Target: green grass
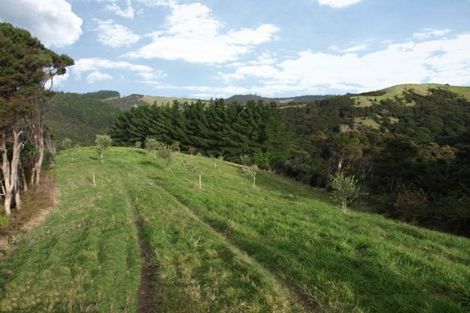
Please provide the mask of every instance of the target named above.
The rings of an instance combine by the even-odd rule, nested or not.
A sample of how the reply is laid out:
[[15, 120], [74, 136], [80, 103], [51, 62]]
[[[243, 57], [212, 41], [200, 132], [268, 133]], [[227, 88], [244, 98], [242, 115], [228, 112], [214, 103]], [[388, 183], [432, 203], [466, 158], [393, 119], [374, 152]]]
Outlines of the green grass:
[[[468, 312], [470, 308], [470, 240], [419, 228], [371, 214], [353, 211], [345, 214], [323, 193], [268, 173], [258, 172], [257, 187], [253, 188], [250, 179], [244, 176], [239, 166], [214, 159], [176, 154], [168, 169], [163, 162], [142, 151], [134, 149], [114, 148], [107, 152], [103, 166], [96, 158], [93, 149], [66, 150], [58, 156], [57, 179], [61, 192], [59, 208], [49, 217], [46, 223], [29, 234], [16, 252], [0, 263], [0, 312], [136, 312], [141, 261], [138, 249], [138, 233], [149, 249], [153, 270], [154, 298], [159, 312]], [[188, 172], [180, 163], [183, 159], [202, 168], [203, 188], [199, 191], [196, 173]], [[90, 180], [93, 167], [96, 171], [97, 187], [93, 187]], [[141, 229], [137, 231], [134, 221], [141, 218]]]

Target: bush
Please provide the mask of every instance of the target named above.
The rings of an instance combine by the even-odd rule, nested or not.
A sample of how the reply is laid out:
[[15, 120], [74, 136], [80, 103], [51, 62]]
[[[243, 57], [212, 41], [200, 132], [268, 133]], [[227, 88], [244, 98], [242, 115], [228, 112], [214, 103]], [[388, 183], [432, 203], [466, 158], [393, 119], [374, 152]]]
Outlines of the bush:
[[165, 161], [167, 166], [171, 165], [169, 164], [171, 163], [173, 150], [172, 150], [171, 146], [167, 145], [163, 143], [158, 143], [156, 152], [158, 157], [162, 158]]
[[271, 160], [270, 161], [270, 157], [268, 153], [256, 152], [253, 158], [254, 162], [259, 168], [264, 169], [269, 169]]
[[247, 166], [252, 164], [252, 157], [246, 154], [242, 154], [244, 155], [240, 155], [240, 164]]
[[244, 175], [251, 178], [253, 182], [253, 187], [256, 187], [256, 170], [252, 168], [247, 166], [243, 166], [242, 169]]
[[135, 144], [135, 148], [140, 149], [142, 148], [142, 142], [140, 141], [136, 141]]
[[110, 136], [106, 135], [96, 135], [95, 143], [96, 145], [96, 150], [99, 156], [100, 156], [101, 162], [103, 162], [103, 157], [104, 151], [108, 150], [112, 144], [112, 140]]
[[151, 137], [147, 137], [145, 140], [144, 145], [146, 150], [147, 150], [150, 152], [154, 153], [155, 158], [156, 156], [156, 151], [158, 147], [158, 142], [155, 138]]
[[64, 150], [72, 148], [72, 140], [69, 138], [64, 138], [66, 139], [62, 140], [61, 145], [60, 145], [63, 150], [64, 148]]
[[359, 189], [357, 177], [356, 179], [355, 176], [345, 176], [342, 172], [338, 172], [330, 178], [330, 186], [333, 190], [332, 197], [341, 204], [342, 209], [343, 213], [347, 211], [347, 205], [356, 199], [359, 195], [360, 187]]

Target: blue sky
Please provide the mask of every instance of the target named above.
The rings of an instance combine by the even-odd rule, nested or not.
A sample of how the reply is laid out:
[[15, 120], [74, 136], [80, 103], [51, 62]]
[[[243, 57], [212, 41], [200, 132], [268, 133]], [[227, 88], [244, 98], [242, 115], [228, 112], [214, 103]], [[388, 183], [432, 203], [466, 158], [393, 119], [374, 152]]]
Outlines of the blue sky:
[[55, 90], [83, 92], [105, 89], [117, 90], [123, 94], [139, 93], [155, 95], [207, 98], [252, 93], [268, 96], [290, 96], [308, 94], [333, 94], [374, 90], [402, 83], [425, 83], [429, 82], [470, 85], [470, 0], [291, 0], [199, 0], [1, 0], [0, 5], [0, 19], [27, 29], [53, 50], [70, 55], [76, 62], [66, 76], [55, 81]]

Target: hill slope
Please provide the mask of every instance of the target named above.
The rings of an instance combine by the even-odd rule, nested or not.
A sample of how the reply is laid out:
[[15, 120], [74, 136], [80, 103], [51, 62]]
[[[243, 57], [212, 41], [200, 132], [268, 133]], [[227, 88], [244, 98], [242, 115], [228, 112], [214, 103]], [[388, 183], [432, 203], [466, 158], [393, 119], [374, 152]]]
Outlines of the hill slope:
[[102, 134], [107, 132], [113, 124], [120, 110], [112, 105], [102, 101], [98, 93], [85, 94], [65, 93], [57, 93], [46, 106], [45, 123], [52, 131], [58, 144], [65, 138], [70, 138], [74, 144], [87, 145], [93, 144], [95, 139], [95, 134]]
[[[66, 150], [58, 156], [56, 173], [61, 193], [59, 208], [50, 215], [46, 223], [29, 234], [15, 252], [0, 263], [0, 312], [153, 312], [157, 307], [159, 312], [463, 312], [469, 311], [470, 255], [470, 240], [443, 234], [388, 220], [380, 216], [356, 212], [342, 214], [337, 206], [330, 203], [324, 194], [267, 173], [258, 172], [256, 189], [237, 165], [203, 157], [175, 154], [169, 167], [143, 150], [114, 148], [106, 153], [104, 163], [99, 163], [92, 148]], [[202, 172], [202, 191], [198, 187], [198, 172]], [[92, 183], [92, 172], [96, 172], [96, 188]]]
[[393, 99], [395, 97], [403, 97], [404, 92], [409, 91], [413, 91], [420, 95], [427, 95], [430, 93], [430, 89], [442, 89], [447, 90], [463, 97], [470, 101], [470, 87], [466, 86], [452, 86], [444, 84], [402, 84], [376, 91], [363, 93], [364, 94], [354, 95], [352, 97], [355, 101], [356, 105], [360, 107], [367, 107], [372, 105], [375, 103], [380, 103], [381, 100]]
[[333, 96], [325, 95], [308, 95], [291, 97], [281, 98], [274, 98], [264, 97], [256, 95], [235, 95], [225, 99], [226, 103], [237, 102], [241, 104], [245, 104], [249, 101], [263, 101], [268, 103], [272, 102], [280, 104], [299, 103], [307, 103], [330, 98]]

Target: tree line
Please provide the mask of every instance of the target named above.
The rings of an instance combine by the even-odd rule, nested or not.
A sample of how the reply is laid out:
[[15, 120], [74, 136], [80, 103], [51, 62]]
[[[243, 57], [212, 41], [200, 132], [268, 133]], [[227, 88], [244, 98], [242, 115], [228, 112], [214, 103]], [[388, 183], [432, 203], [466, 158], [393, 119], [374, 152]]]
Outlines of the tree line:
[[[470, 102], [446, 90], [434, 89], [427, 95], [420, 95], [410, 91], [401, 98], [390, 99], [366, 108], [355, 107], [354, 99], [349, 95], [330, 98], [303, 105], [290, 104], [286, 109], [274, 104], [250, 101], [245, 105], [215, 100], [210, 103], [199, 102], [191, 104], [177, 102], [167, 106], [144, 106], [122, 113], [112, 128], [111, 135], [116, 144], [130, 146], [144, 142], [148, 136], [186, 152], [220, 157], [243, 164], [253, 164], [291, 177], [310, 185], [334, 190], [349, 179], [361, 185], [360, 207], [413, 223], [458, 234], [469, 235], [470, 213]], [[358, 117], [375, 121], [378, 127], [361, 126], [357, 121]], [[414, 106], [404, 105], [412, 101]]]
[[1, 197], [5, 214], [10, 216], [12, 208], [21, 209], [21, 194], [29, 188], [40, 184], [42, 164], [48, 153], [54, 154], [55, 148], [51, 133], [44, 124], [44, 107], [47, 100], [53, 93], [49, 91], [53, 84], [55, 76], [65, 74], [67, 66], [73, 65], [73, 60], [65, 55], [59, 55], [43, 46], [38, 39], [32, 37], [27, 31], [17, 28], [7, 23], [0, 23], [0, 151], [2, 162], [0, 179], [1, 183]]
[[288, 150], [287, 136], [282, 123], [280, 113], [275, 104], [266, 104], [262, 102], [249, 102], [245, 105], [235, 104], [228, 105], [222, 100], [216, 100], [210, 103], [196, 102], [191, 104], [175, 102], [171, 105], [165, 106], [142, 106], [123, 113], [118, 118], [110, 133], [115, 143], [119, 145], [134, 146], [136, 142], [144, 142], [148, 137], [152, 137], [159, 141], [173, 146], [182, 151], [217, 157], [222, 156], [227, 160], [239, 162], [242, 156], [250, 156], [261, 166], [273, 166], [287, 158]]

